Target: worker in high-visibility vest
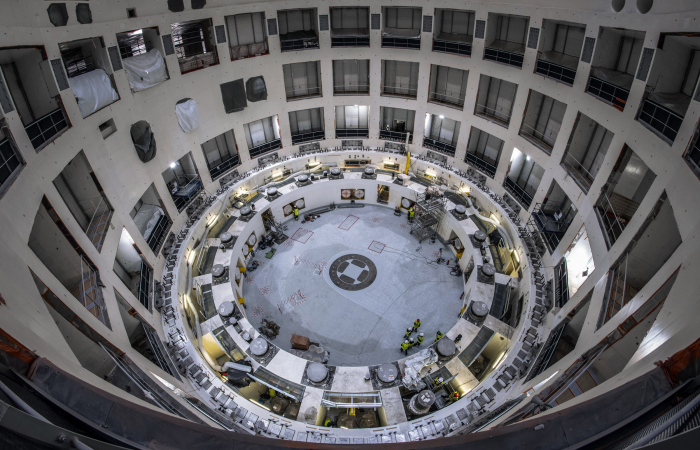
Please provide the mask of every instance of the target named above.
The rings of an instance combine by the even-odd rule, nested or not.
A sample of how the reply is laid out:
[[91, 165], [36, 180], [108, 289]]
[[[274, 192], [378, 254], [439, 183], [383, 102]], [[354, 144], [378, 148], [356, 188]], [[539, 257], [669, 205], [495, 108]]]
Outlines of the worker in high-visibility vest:
[[460, 396], [461, 395], [457, 392], [454, 392], [449, 396], [448, 401], [451, 403], [456, 401], [459, 400]]
[[436, 338], [435, 337], [435, 342], [436, 342], [443, 337], [443, 333], [441, 331], [437, 331]]
[[296, 206], [293, 211], [294, 211], [294, 216], [295, 220], [298, 220], [299, 214], [299, 210]]
[[276, 391], [273, 389], [271, 387], [268, 391], [270, 398], [275, 398], [276, 396]]
[[408, 354], [408, 350], [410, 346], [409, 342], [410, 341], [406, 340], [401, 344], [401, 351], [403, 351], [406, 356]]
[[443, 377], [439, 376], [434, 379], [435, 386], [437, 387], [443, 384], [444, 380]]
[[409, 209], [409, 222], [412, 222], [414, 218], [415, 211], [413, 206], [412, 205]]
[[410, 338], [409, 341], [409, 348], [412, 348], [415, 344], [415, 340], [412, 338]]
[[326, 417], [326, 418], [324, 422], [324, 426], [327, 427], [331, 427], [332, 425], [332, 419], [331, 421], [330, 417]]
[[407, 328], [405, 335], [405, 339], [408, 340], [410, 338], [413, 331], [413, 329], [409, 327], [410, 328]]
[[416, 332], [420, 326], [421, 324], [420, 319], [416, 319], [413, 324], [413, 331]]
[[418, 346], [420, 346], [422, 343], [424, 339], [424, 333], [420, 333], [417, 337], [417, 341], [415, 345]]

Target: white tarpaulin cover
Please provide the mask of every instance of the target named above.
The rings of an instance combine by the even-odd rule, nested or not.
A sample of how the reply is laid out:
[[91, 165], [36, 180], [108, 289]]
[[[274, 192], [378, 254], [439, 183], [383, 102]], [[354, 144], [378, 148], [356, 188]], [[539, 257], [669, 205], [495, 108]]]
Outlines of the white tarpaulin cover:
[[147, 204], [143, 204], [133, 219], [135, 223], [145, 240], [148, 240], [157, 222], [164, 213], [162, 209], [155, 205]]
[[103, 69], [97, 69], [68, 79], [77, 101], [79, 109], [83, 118], [112, 103], [119, 99], [117, 92], [112, 88], [111, 81], [109, 77]]
[[146, 53], [124, 59], [122, 61], [132, 91], [137, 92], [157, 85], [167, 80], [167, 73], [163, 57], [157, 49], [153, 49]]
[[179, 124], [183, 131], [187, 133], [191, 132], [196, 129], [199, 123], [199, 116], [196, 102], [192, 99], [186, 99], [188, 100], [176, 104], [176, 114], [178, 118]]

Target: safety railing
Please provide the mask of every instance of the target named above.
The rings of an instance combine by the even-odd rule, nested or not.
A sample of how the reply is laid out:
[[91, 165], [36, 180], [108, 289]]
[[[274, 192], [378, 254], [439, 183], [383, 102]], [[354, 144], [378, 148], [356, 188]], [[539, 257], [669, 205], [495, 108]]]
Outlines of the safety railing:
[[59, 108], [45, 115], [26, 126], [25, 130], [35, 150], [37, 150], [52, 140], [62, 131], [68, 128], [68, 124], [61, 106]]
[[524, 123], [523, 123], [520, 129], [519, 134], [549, 155], [551, 152], [556, 139], [556, 135], [552, 137], [543, 132], [536, 129]]
[[561, 164], [568, 173], [585, 193], [587, 194], [595, 177], [574, 157], [568, 153], [568, 149]]
[[261, 43], [256, 43], [245, 45], [233, 47], [229, 47], [232, 60], [264, 55], [269, 53], [268, 43], [266, 41]]
[[298, 99], [321, 96], [322, 94], [322, 88], [318, 86], [309, 87], [292, 89], [286, 89], [286, 96], [287, 100]]
[[78, 292], [78, 299], [83, 306], [99, 320], [104, 324], [109, 326], [109, 322], [107, 316], [102, 292], [99, 281], [97, 272], [85, 258], [81, 256], [81, 279]]
[[[187, 205], [203, 188], [201, 180], [199, 176], [195, 174], [196, 175], [186, 175], [187, 182], [185, 186], [178, 188], [175, 193], [171, 192], [171, 196], [179, 212], [181, 212]], [[182, 192], [182, 195], [177, 195], [177, 192]]]
[[646, 98], [639, 113], [638, 121], [656, 131], [656, 134], [671, 145], [675, 139], [683, 121], [683, 116], [680, 115], [659, 104]]
[[325, 140], [325, 133], [324, 129], [319, 131], [313, 131], [302, 133], [294, 134], [290, 137], [292, 137], [292, 144], [295, 145], [306, 142], [312, 141]]
[[336, 129], [336, 138], [369, 138], [369, 129], [363, 128], [354, 128], [352, 129]]
[[277, 149], [282, 148], [281, 139], [277, 139], [273, 140], [260, 145], [255, 146], [249, 149], [249, 153], [252, 158], [259, 156]]
[[317, 38], [300, 38], [302, 39], [280, 40], [281, 48], [281, 52], [290, 51], [295, 51], [311, 49], [319, 49], [319, 42]]
[[[94, 209], [94, 212], [88, 225], [85, 231], [88, 238], [93, 244], [98, 251], [100, 251], [103, 243], [112, 213], [112, 209], [103, 196], [100, 196], [100, 200]], [[93, 200], [89, 200], [91, 204], [94, 205]]]
[[419, 50], [421, 41], [420, 37], [416, 38], [403, 38], [383, 36], [382, 39], [382, 47], [389, 48], [411, 49], [415, 49]]
[[483, 172], [491, 178], [494, 178], [496, 171], [496, 166], [492, 165], [481, 158], [471, 153], [467, 152], [465, 156], [465, 161], [475, 167], [479, 171]]
[[560, 81], [565, 84], [569, 85], [573, 85], [576, 73], [577, 70], [542, 60], [537, 60], [535, 73]]
[[139, 276], [139, 283], [137, 293], [137, 297], [139, 301], [145, 308], [149, 309], [149, 305], [151, 289], [151, 277], [152, 269], [143, 261], [141, 261], [141, 264]]
[[561, 262], [554, 268], [555, 292], [555, 307], [563, 307], [569, 300], [570, 296], [569, 292], [568, 277], [568, 269], [566, 259], [562, 258]]
[[570, 222], [566, 216], [561, 211], [558, 205], [545, 205], [541, 203], [537, 203], [533, 209], [531, 215], [535, 226], [541, 237], [545, 242], [551, 254], [554, 251], [568, 229]]
[[519, 54], [497, 49], [491, 48], [486, 48], [484, 54], [484, 59], [497, 62], [519, 68], [522, 68], [524, 56], [523, 54]]
[[406, 143], [406, 138], [408, 134], [409, 137], [408, 143], [413, 143], [413, 133], [400, 132], [396, 131], [384, 130], [380, 130], [379, 137], [381, 139], [393, 141], [395, 142]]
[[178, 61], [181, 73], [184, 74], [218, 64], [218, 57], [214, 51], [191, 56], [183, 57], [178, 57]]
[[240, 158], [238, 154], [230, 155], [230, 158], [224, 161], [213, 167], [209, 167], [209, 171], [213, 181], [214, 180], [221, 176], [231, 169], [237, 167], [240, 163]]
[[509, 124], [511, 117], [511, 111], [505, 111], [488, 107], [484, 105], [477, 103], [475, 109], [475, 115], [480, 116], [489, 120], [494, 120], [507, 126]]
[[369, 85], [334, 85], [334, 95], [369, 95]]
[[204, 267], [206, 263], [207, 255], [210, 245], [208, 239], [206, 242], [204, 242], [199, 252], [196, 256], [193, 266], [200, 275], [204, 275]]
[[429, 102], [438, 103], [453, 107], [456, 107], [460, 109], [464, 106], [465, 102], [465, 98], [459, 96], [458, 92], [456, 96], [454, 92], [446, 92], [442, 93], [436, 92], [429, 92]]
[[456, 152], [456, 146], [448, 143], [441, 142], [437, 140], [428, 137], [424, 137], [423, 142], [423, 147], [446, 154], [450, 156], [454, 156]]
[[626, 227], [626, 221], [622, 219], [615, 210], [606, 192], [602, 192], [596, 204], [596, 211], [600, 220], [601, 225], [605, 232], [604, 235], [609, 248], [615, 243]]
[[465, 56], [471, 56], [472, 50], [472, 44], [468, 43], [462, 43], [446, 41], [438, 40], [434, 40], [433, 43], [432, 50], [436, 52], [440, 52], [460, 55]]
[[168, 216], [164, 214], [159, 219], [151, 233], [147, 241], [147, 244], [152, 251], [157, 255], [162, 245], [165, 240], [167, 234], [171, 227], [172, 222]]
[[331, 38], [331, 47], [370, 47], [370, 36], [336, 36]]
[[589, 79], [588, 85], [586, 91], [605, 102], [610, 104], [621, 111], [624, 110], [629, 94], [629, 90], [617, 86], [592, 76]]
[[413, 98], [417, 98], [417, 88], [412, 88], [405, 86], [389, 86], [383, 85], [381, 95], [394, 96]]
[[507, 176], [504, 182], [504, 186], [507, 191], [523, 206], [528, 210], [532, 202], [532, 196], [529, 194], [520, 186]]
[[605, 297], [605, 314], [603, 320], [603, 325], [621, 310], [634, 296], [630, 289], [632, 287], [627, 284], [628, 260], [629, 254], [626, 254], [623, 260], [608, 272], [608, 288]]

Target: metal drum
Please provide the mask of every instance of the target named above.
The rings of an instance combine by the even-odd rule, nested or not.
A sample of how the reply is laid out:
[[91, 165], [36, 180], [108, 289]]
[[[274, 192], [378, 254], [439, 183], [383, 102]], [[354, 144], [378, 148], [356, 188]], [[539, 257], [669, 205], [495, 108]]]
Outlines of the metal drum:
[[269, 346], [268, 342], [264, 339], [260, 337], [253, 339], [250, 345], [249, 351], [250, 351], [252, 355], [260, 357], [264, 355], [268, 350]]
[[381, 382], [386, 383], [393, 383], [398, 375], [398, 370], [395, 365], [387, 363], [380, 365], [377, 371], [377, 377]]
[[494, 265], [489, 263], [485, 263], [487, 264], [482, 265], [481, 270], [482, 274], [486, 277], [491, 278], [495, 275], [496, 271], [496, 269]]
[[267, 188], [266, 193], [269, 196], [273, 196], [277, 195], [278, 191], [276, 187], [269, 187], [271, 188]]
[[455, 212], [458, 214], [462, 215], [466, 214], [467, 210], [465, 206], [460, 204], [459, 204], [455, 206]]
[[212, 276], [217, 278], [222, 276], [225, 272], [225, 269], [223, 265], [219, 264], [215, 264], [212, 268], [211, 272]]
[[373, 175], [375, 172], [374, 168], [370, 167], [366, 167], [364, 170], [364, 173], [367, 175]]
[[308, 176], [306, 175], [300, 175], [297, 179], [298, 182], [303, 183], [307, 182], [308, 180]]
[[225, 232], [220, 235], [220, 239], [221, 243], [228, 243], [233, 239], [233, 235], [232, 234], [228, 232]]
[[341, 171], [339, 168], [333, 168], [330, 170], [330, 174], [334, 176], [336, 176], [340, 175]]
[[240, 208], [240, 212], [241, 216], [247, 216], [251, 214], [252, 213], [252, 209], [248, 206], [247, 205]]
[[227, 301], [228, 302], [223, 302], [219, 307], [218, 311], [221, 316], [224, 317], [228, 317], [232, 316], [234, 312], [235, 306], [233, 302]]
[[309, 380], [315, 383], [321, 383], [327, 378], [328, 374], [328, 369], [325, 365], [318, 363], [311, 363], [306, 370], [306, 374]]
[[487, 234], [483, 231], [479, 230], [474, 233], [474, 238], [479, 242], [485, 242], [487, 238]]
[[488, 314], [489, 310], [487, 306], [484, 302], [480, 301], [475, 301], [471, 306], [469, 311], [472, 318], [479, 320], [483, 318]]
[[443, 357], [448, 357], [453, 355], [456, 351], [456, 346], [453, 340], [446, 337], [442, 337], [437, 343], [436, 348], [438, 354]]

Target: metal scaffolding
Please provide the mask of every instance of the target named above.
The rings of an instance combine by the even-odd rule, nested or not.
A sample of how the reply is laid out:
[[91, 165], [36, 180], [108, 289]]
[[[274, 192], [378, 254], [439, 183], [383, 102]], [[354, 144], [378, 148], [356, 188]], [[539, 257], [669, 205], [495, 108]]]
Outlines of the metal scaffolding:
[[410, 233], [417, 237], [420, 242], [428, 238], [432, 239], [438, 237], [438, 232], [446, 211], [446, 199], [442, 194], [430, 193], [428, 188], [425, 193], [418, 194], [417, 199], [414, 206], [415, 210], [415, 214]]

